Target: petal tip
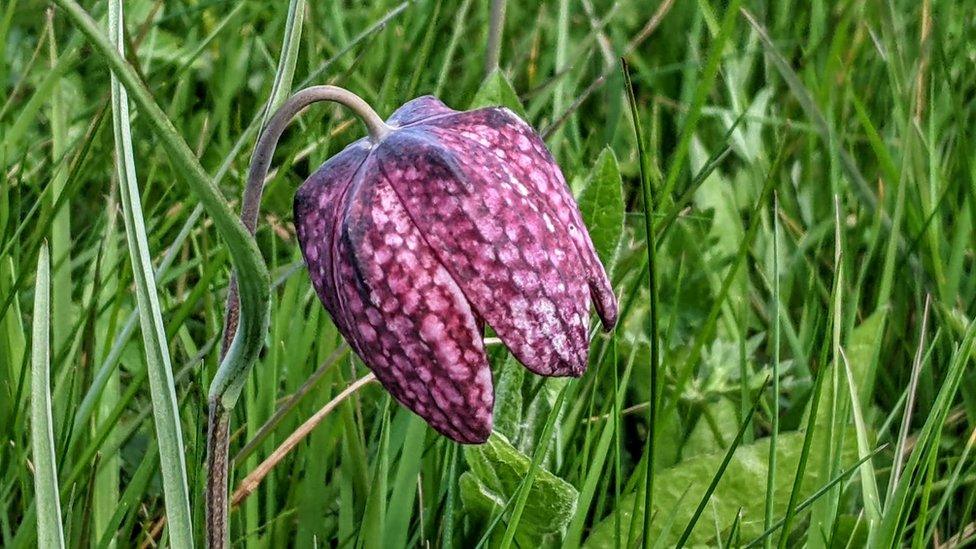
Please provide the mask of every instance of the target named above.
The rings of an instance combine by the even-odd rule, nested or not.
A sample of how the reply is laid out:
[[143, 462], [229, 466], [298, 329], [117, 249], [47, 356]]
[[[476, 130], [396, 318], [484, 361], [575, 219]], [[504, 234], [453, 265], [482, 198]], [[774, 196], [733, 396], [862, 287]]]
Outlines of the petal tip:
[[615, 300], [611, 309], [600, 315], [601, 319], [602, 328], [605, 333], [611, 332], [616, 326], [618, 319], [618, 311]]
[[451, 432], [444, 432], [442, 433], [460, 444], [473, 445], [478, 445], [483, 444], [489, 439], [492, 432], [492, 417], [490, 413], [485, 421], [478, 421], [474, 424], [469, 424], [457, 429], [452, 429]]
[[616, 326], [619, 312], [618, 301], [612, 290], [608, 279], [604, 276], [596, 280], [591, 279], [590, 284], [591, 295], [604, 332], [609, 332]]

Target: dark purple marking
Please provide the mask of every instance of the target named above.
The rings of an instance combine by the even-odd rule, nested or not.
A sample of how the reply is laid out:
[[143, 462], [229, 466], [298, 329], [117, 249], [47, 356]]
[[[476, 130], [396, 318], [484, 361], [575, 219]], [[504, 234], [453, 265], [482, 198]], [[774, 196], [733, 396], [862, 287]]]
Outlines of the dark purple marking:
[[493, 390], [481, 334], [484, 322], [491, 326], [519, 361], [541, 375], [580, 376], [587, 367], [589, 307], [592, 299], [606, 330], [616, 323], [617, 304], [603, 267], [598, 260], [576, 204], [557, 165], [537, 134], [511, 111], [497, 107], [466, 112], [453, 111], [435, 98], [427, 95], [404, 104], [387, 121], [395, 129], [376, 145], [361, 139], [328, 161], [300, 187], [295, 200], [296, 230], [314, 287], [345, 339], [393, 396], [446, 436], [463, 443], [482, 443], [491, 433]]

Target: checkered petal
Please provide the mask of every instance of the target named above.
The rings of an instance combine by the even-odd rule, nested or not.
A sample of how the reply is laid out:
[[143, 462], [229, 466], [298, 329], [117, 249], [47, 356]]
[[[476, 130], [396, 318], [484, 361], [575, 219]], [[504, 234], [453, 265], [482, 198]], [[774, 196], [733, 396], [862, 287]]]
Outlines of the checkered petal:
[[571, 193], [562, 173], [545, 144], [536, 132], [516, 114], [505, 108], [485, 108], [420, 121], [416, 126], [437, 136], [463, 157], [472, 146], [483, 150], [496, 157], [509, 178], [513, 178], [527, 187], [542, 211], [552, 217], [560, 234], [574, 243], [584, 265], [587, 281], [592, 292], [597, 312], [607, 331], [615, 325], [617, 316], [617, 302], [605, 270], [599, 260], [590, 237], [583, 223], [579, 208]]
[[314, 288], [343, 336], [391, 394], [444, 435], [463, 443], [481, 443], [491, 434], [493, 391], [481, 334], [486, 322], [527, 368], [542, 375], [582, 375], [587, 365], [589, 308], [592, 300], [607, 330], [617, 321], [617, 302], [562, 174], [540, 137], [514, 113], [501, 107], [458, 113], [430, 95], [406, 103], [387, 120], [392, 130], [376, 143], [365, 139], [356, 142], [325, 163], [296, 193], [295, 218], [297, 233]]
[[491, 151], [458, 137], [428, 131], [428, 127], [417, 124], [391, 134], [374, 152], [380, 170], [397, 194], [408, 213], [480, 316], [489, 324], [520, 361], [532, 371], [545, 375], [581, 375], [586, 367], [588, 346], [587, 327], [590, 299], [580, 255], [552, 215]]
[[[462, 443], [481, 443], [491, 434], [493, 391], [481, 334], [466, 298], [410, 220], [391, 187], [380, 177], [370, 157], [343, 191], [344, 205], [332, 222], [312, 226], [309, 221], [320, 217], [296, 214], [305, 255], [311, 273], [321, 268], [312, 257], [325, 258], [319, 250], [332, 248], [332, 264], [323, 268], [330, 276], [313, 277], [313, 283], [324, 304], [358, 355], [396, 400], [425, 419], [435, 430]], [[321, 201], [336, 196], [312, 177], [299, 194], [304, 197], [315, 196]], [[320, 241], [308, 241], [308, 235], [322, 235]]]

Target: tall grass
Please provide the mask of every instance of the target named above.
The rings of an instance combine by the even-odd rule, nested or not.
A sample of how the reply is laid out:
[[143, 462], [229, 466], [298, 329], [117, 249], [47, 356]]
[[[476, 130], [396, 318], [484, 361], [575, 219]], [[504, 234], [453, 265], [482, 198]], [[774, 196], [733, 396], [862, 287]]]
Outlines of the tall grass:
[[[136, 293], [136, 305], [139, 311], [140, 325], [151, 394], [154, 422], [159, 452], [170, 543], [175, 547], [193, 547], [193, 541], [182, 425], [179, 415], [172, 365], [163, 323], [155, 277], [153, 272], [133, 152], [127, 94], [116, 77], [111, 76], [111, 97], [116, 166], [126, 237]], [[120, 0], [109, 3], [109, 37], [120, 54], [124, 54], [124, 22], [123, 5]]]
[[[118, 2], [56, 0], [48, 13], [44, 3], [16, 0], [0, 4], [0, 471], [0, 547], [93, 546], [188, 546], [205, 540], [204, 492], [208, 401], [215, 397], [227, 410], [230, 491], [229, 542], [243, 546], [654, 546], [964, 546], [976, 540], [974, 322], [976, 311], [974, 92], [968, 5], [958, 2], [641, 2], [636, 0], [530, 3], [429, 0], [362, 3], [126, 2], [124, 26]], [[361, 125], [340, 108], [311, 109], [283, 138], [252, 238], [237, 216], [251, 145], [275, 104], [305, 84], [340, 84], [365, 98], [384, 117], [413, 96], [433, 92], [454, 108], [503, 103], [544, 131], [589, 224], [620, 301], [621, 319], [614, 332], [593, 336], [588, 373], [567, 384], [524, 373], [501, 346], [489, 347], [496, 388], [495, 435], [483, 448], [459, 448], [390, 400], [344, 344], [310, 287], [294, 239], [290, 207], [294, 190], [319, 164], [361, 135]], [[240, 279], [243, 323], [238, 345], [221, 367], [220, 340], [232, 272]], [[629, 83], [615, 62], [621, 56], [629, 63]]]
[[38, 543], [46, 547], [60, 548], [66, 546], [61, 519], [61, 508], [54, 442], [50, 379], [51, 333], [50, 321], [51, 313], [51, 265], [46, 243], [39, 253], [37, 269], [33, 317], [31, 364], [31, 433], [35, 503], [38, 516], [37, 527]]

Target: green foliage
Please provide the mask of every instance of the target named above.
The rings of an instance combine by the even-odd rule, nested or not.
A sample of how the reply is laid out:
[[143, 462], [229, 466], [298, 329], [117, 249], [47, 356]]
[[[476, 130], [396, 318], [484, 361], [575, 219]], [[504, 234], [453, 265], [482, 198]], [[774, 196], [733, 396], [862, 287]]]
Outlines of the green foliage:
[[473, 109], [483, 107], [503, 106], [510, 109], [521, 117], [526, 117], [526, 112], [523, 106], [511, 84], [500, 69], [496, 69], [487, 76], [470, 103], [469, 108]]
[[[739, 533], [743, 540], [750, 540], [763, 533], [763, 517], [765, 500], [766, 456], [769, 450], [769, 438], [763, 438], [750, 445], [740, 446], [735, 452], [720, 482], [708, 502], [703, 519], [694, 529], [688, 541], [690, 545], [713, 544], [727, 535], [733, 523], [738, 521]], [[724, 456], [722, 452], [689, 457], [676, 466], [658, 472], [655, 481], [652, 528], [649, 533], [652, 540], [665, 546], [672, 546], [681, 534], [681, 528], [688, 522]], [[788, 472], [795, 471], [799, 463], [803, 437], [799, 432], [780, 435], [776, 451], [778, 467]], [[584, 547], [613, 547], [614, 518], [608, 517], [594, 527]], [[624, 531], [628, 530], [633, 516], [640, 522], [643, 511], [643, 500], [630, 493], [620, 501], [620, 513]], [[780, 475], [774, 491], [774, 515], [778, 520], [785, 512], [792, 485], [792, 475]], [[811, 494], [829, 479], [810, 474], [804, 481], [801, 498]], [[845, 451], [844, 464], [851, 465], [856, 459], [856, 451], [849, 444]]]
[[32, 456], [35, 467], [34, 489], [37, 512], [38, 543], [43, 547], [64, 548], [65, 542], [61, 518], [61, 508], [57, 475], [56, 457], [53, 436], [50, 379], [50, 350], [51, 266], [46, 245], [39, 253], [33, 313], [34, 317], [32, 332], [31, 369], [31, 431]]
[[[466, 447], [464, 451], [465, 458], [471, 469], [460, 477], [460, 495], [466, 509], [486, 521], [502, 513], [510, 514], [508, 502], [514, 498], [530, 467], [531, 459], [517, 449], [502, 435], [495, 432], [484, 445]], [[531, 487], [528, 492], [528, 498], [517, 532], [521, 544], [535, 544], [565, 527], [575, 512], [578, 493], [573, 486], [545, 469], [538, 469]]]
[[[236, 221], [242, 182], [257, 131], [272, 106], [303, 85], [331, 83], [351, 89], [385, 115], [416, 95], [435, 94], [454, 109], [501, 104], [520, 114], [543, 135], [572, 188], [620, 303], [620, 322], [607, 334], [593, 322], [589, 369], [578, 380], [545, 380], [524, 370], [499, 344], [487, 345], [495, 386], [495, 434], [484, 447], [461, 447], [437, 435], [372, 383], [345, 400], [230, 513], [234, 546], [581, 546], [668, 546], [680, 538], [727, 454], [731, 459], [690, 530], [689, 545], [820, 547], [972, 545], [976, 504], [976, 382], [972, 344], [976, 314], [976, 174], [970, 14], [965, 2], [670, 2], [612, 1], [507, 3], [499, 71], [483, 75], [490, 2], [382, 0], [370, 3], [125, 1], [125, 27], [109, 34], [107, 2], [55, 0], [50, 19], [36, 2], [0, 2], [0, 493], [0, 546], [20, 549], [51, 544], [59, 527], [66, 547], [184, 546], [202, 541], [206, 410], [209, 387], [239, 404], [232, 412], [232, 479], [243, 479], [304, 421], [367, 371], [344, 343], [311, 288], [292, 234], [293, 190], [320, 164], [364, 133], [346, 111], [326, 106], [303, 113], [279, 146], [254, 239]], [[230, 367], [220, 368], [219, 348], [228, 280], [235, 269], [242, 279], [246, 334]], [[639, 152], [619, 57], [628, 62], [643, 138]], [[184, 521], [170, 494], [179, 477], [185, 481]], [[647, 536], [642, 532], [646, 479], [653, 479]], [[652, 372], [660, 402], [651, 425], [648, 413]], [[651, 369], [649, 326], [655, 320], [657, 368]], [[46, 346], [48, 379], [35, 381]], [[31, 335], [47, 319], [51, 338]], [[47, 281], [51, 303], [37, 307]], [[654, 460], [647, 456], [649, 432], [654, 431]]]
[[608, 270], [612, 267], [623, 229], [625, 208], [622, 183], [618, 163], [612, 149], [606, 147], [600, 154], [579, 197], [579, 204], [583, 219], [588, 229], [599, 257]]
[[[184, 444], [172, 367], [150, 256], [132, 147], [132, 140], [129, 122], [128, 96], [114, 75], [111, 80], [112, 114], [116, 164], [126, 238], [136, 291], [136, 300], [151, 394], [157, 441], [160, 457], [170, 539], [174, 546], [191, 548], [193, 544]], [[122, 2], [114, 0], [109, 5], [110, 38], [118, 51], [124, 54]]]

